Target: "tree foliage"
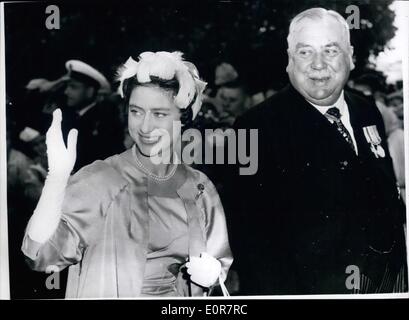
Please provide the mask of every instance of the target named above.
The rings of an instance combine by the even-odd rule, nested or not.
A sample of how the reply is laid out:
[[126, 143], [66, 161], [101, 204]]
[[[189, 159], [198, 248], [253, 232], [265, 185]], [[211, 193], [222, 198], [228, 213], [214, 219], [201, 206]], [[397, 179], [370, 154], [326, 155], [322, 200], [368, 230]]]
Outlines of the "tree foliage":
[[214, 68], [220, 61], [228, 61], [235, 65], [250, 87], [255, 90], [282, 86], [288, 80], [284, 69], [287, 63], [286, 40], [290, 19], [306, 8], [319, 6], [335, 10], [346, 17], [346, 7], [352, 4], [358, 6], [361, 20], [360, 29], [351, 30], [351, 41], [355, 48], [356, 66], [356, 74], [366, 67], [369, 55], [382, 51], [395, 32], [393, 25], [394, 13], [388, 8], [393, 0], [375, 1], [364, 0], [356, 1], [345, 0], [329, 1], [320, 0], [302, 1], [273, 1], [269, 0], [221, 1], [200, 1], [168, 1], [116, 2], [64, 3], [59, 4], [61, 19], [61, 28], [57, 30], [48, 30], [45, 26], [45, 3], [18, 3], [6, 5], [6, 58], [9, 89], [18, 92], [28, 80], [35, 77], [56, 78], [65, 72], [64, 63], [67, 59], [76, 58], [86, 61], [103, 71], [112, 80], [117, 66], [122, 63], [132, 54], [135, 58], [141, 51], [172, 50], [179, 50], [185, 53], [186, 58], [196, 63], [206, 81], [213, 82]]

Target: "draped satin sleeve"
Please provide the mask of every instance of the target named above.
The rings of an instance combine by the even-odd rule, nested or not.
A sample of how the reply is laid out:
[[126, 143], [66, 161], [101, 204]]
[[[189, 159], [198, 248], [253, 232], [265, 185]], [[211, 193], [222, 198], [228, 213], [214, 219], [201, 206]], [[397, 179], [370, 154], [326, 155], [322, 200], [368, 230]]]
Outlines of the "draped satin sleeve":
[[203, 195], [198, 199], [201, 199], [201, 206], [204, 213], [204, 220], [207, 253], [220, 261], [222, 266], [222, 281], [226, 279], [228, 271], [233, 261], [233, 256], [230, 248], [225, 215], [223, 207], [218, 193], [213, 183], [202, 173], [200, 173], [200, 178], [201, 182], [204, 186]]
[[103, 235], [100, 231], [100, 227], [103, 222], [107, 210], [115, 198], [127, 183], [114, 168], [102, 161], [97, 161], [92, 164], [83, 168], [70, 178], [67, 186], [62, 208], [62, 214], [60, 222], [54, 234], [43, 244], [37, 243], [28, 236], [27, 230], [23, 240], [22, 250], [27, 258], [27, 262], [33, 270], [42, 271], [46, 271], [48, 266], [57, 266], [61, 270], [70, 265], [78, 263], [82, 259], [85, 248], [100, 239]]

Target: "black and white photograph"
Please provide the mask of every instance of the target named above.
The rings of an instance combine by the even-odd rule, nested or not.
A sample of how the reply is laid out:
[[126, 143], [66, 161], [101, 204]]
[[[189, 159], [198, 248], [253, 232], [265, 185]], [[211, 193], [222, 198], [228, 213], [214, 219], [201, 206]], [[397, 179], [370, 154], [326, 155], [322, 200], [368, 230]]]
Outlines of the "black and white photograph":
[[[187, 299], [200, 297], [207, 300], [312, 299], [408, 298], [407, 210], [405, 186], [408, 149], [409, 47], [409, 2], [390, 0], [305, 0], [159, 1], [57, 2], [1, 2], [0, 25], [0, 149], [0, 299]], [[182, 312], [169, 304], [161, 314]], [[230, 311], [242, 315], [247, 309], [237, 305]]]

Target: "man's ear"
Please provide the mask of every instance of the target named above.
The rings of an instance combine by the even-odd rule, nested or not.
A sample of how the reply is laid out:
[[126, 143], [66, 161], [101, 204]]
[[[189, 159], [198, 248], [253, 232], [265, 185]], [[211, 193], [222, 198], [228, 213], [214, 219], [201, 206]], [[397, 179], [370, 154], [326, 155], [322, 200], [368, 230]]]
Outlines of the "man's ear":
[[350, 70], [352, 71], [355, 67], [353, 59], [354, 47], [350, 45], [349, 48], [349, 56]]
[[286, 71], [288, 74], [290, 66], [290, 65], [292, 62], [291, 63], [292, 59], [292, 54], [289, 48], [287, 49], [288, 63], [286, 67]]

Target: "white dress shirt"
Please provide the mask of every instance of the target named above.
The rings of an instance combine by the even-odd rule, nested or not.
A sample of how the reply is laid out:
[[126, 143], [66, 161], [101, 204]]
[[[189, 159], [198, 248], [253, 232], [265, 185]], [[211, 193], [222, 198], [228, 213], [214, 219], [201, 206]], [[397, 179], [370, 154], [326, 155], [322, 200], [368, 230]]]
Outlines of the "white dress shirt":
[[340, 120], [345, 127], [348, 131], [350, 135], [354, 145], [356, 154], [358, 154], [358, 149], [354, 134], [354, 132], [352, 126], [350, 122], [350, 117], [348, 107], [344, 98], [344, 91], [342, 91], [338, 99], [335, 103], [334, 105], [328, 106], [319, 106], [312, 103], [308, 101], [311, 105], [315, 107], [321, 114], [323, 114], [326, 119], [332, 123], [333, 123], [333, 120], [328, 119], [325, 115], [325, 114], [330, 108], [335, 107], [339, 109], [341, 116]]

